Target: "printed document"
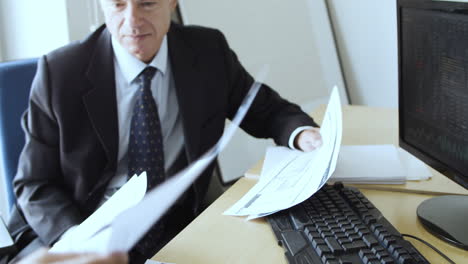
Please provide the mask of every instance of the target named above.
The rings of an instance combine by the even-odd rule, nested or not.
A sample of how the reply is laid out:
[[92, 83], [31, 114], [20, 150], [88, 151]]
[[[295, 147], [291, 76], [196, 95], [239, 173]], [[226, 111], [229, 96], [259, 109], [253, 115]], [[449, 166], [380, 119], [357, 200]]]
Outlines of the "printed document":
[[335, 170], [342, 137], [342, 115], [339, 95], [335, 86], [331, 94], [329, 102], [320, 131], [322, 137], [323, 143], [321, 147], [311, 152], [291, 151], [286, 151], [282, 160], [263, 173], [260, 180], [249, 192], [230, 208], [224, 212], [225, 215], [244, 216], [249, 216], [248, 219], [266, 216], [280, 210], [286, 209], [302, 202], [311, 196], [325, 184]]

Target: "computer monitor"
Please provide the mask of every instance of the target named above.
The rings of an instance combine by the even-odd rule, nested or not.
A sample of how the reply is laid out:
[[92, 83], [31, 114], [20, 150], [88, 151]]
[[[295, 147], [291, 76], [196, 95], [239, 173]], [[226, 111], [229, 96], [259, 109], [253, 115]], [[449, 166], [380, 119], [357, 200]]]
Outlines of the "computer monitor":
[[[399, 134], [400, 146], [455, 182], [468, 189], [468, 3], [427, 0], [397, 0], [399, 66]], [[437, 197], [424, 201], [417, 209], [418, 218], [426, 229], [440, 238], [468, 251], [468, 196], [449, 195]]]

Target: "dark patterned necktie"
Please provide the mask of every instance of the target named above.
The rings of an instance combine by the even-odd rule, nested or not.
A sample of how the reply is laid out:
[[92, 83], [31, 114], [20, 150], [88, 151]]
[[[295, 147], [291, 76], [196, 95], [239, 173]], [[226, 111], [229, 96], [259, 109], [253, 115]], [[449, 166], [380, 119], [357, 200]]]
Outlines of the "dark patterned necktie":
[[[128, 155], [129, 159], [128, 174], [130, 178], [135, 174], [140, 174], [145, 170], [147, 174], [147, 189], [150, 190], [159, 184], [165, 179], [164, 158], [161, 126], [156, 104], [151, 91], [151, 80], [157, 71], [154, 67], [146, 67], [138, 77], [137, 82], [139, 86], [138, 91], [139, 95], [135, 104], [131, 123]], [[157, 222], [137, 244], [136, 249], [146, 257], [150, 258], [155, 254], [154, 250], [161, 241], [163, 234], [165, 225], [163, 219]]]
[[140, 174], [145, 170], [147, 174], [148, 190], [153, 188], [165, 179], [164, 158], [161, 125], [156, 104], [151, 91], [151, 80], [156, 72], [156, 68], [147, 66], [137, 78], [137, 82], [139, 86], [138, 91], [138, 98], [135, 104], [131, 123], [129, 145], [129, 159], [128, 168], [129, 178], [136, 174]]

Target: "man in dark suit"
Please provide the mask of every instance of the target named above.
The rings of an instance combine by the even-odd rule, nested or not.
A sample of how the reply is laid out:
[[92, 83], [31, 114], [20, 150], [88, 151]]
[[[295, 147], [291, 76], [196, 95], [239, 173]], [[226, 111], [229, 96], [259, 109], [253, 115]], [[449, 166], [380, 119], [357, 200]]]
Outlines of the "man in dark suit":
[[[160, 171], [156, 173], [148, 173], [149, 179], [158, 178], [160, 182], [195, 160], [215, 143], [222, 134], [226, 118], [232, 118], [254, 80], [244, 69], [220, 32], [213, 29], [198, 27], [185, 27], [170, 23], [170, 13], [176, 6], [178, 0], [100, 0], [107, 23], [84, 40], [53, 51], [40, 59], [36, 76], [33, 83], [29, 107], [22, 122], [26, 136], [26, 144], [20, 158], [18, 170], [14, 183], [19, 207], [12, 217], [9, 228], [25, 248], [19, 255], [39, 246], [49, 246], [68, 234], [114, 192], [125, 183], [128, 177], [145, 169], [137, 163], [149, 159], [148, 171]], [[267, 86], [263, 85], [241, 125], [242, 129], [256, 137], [273, 138], [277, 144], [309, 151], [321, 145], [321, 137], [316, 123], [296, 106], [288, 102]], [[200, 211], [200, 206], [213, 170], [213, 163], [166, 215], [148, 234], [151, 245], [134, 249], [130, 254], [130, 261], [136, 264], [150, 257], [194, 218]], [[138, 149], [141, 142], [156, 142], [155, 154], [134, 157], [133, 148]], [[146, 131], [157, 138], [137, 139], [134, 135]], [[137, 116], [152, 116], [156, 118], [136, 123]], [[139, 113], [143, 109], [152, 109], [150, 113]], [[145, 130], [149, 123], [152, 131]]]

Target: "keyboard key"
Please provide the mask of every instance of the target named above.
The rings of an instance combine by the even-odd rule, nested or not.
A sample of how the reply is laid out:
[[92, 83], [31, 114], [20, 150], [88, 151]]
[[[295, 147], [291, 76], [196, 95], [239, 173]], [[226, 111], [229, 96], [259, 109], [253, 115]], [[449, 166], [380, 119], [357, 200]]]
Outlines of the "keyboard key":
[[323, 221], [318, 221], [314, 223], [316, 224], [315, 225], [318, 230], [322, 229], [323, 228], [328, 228], [328, 225]]
[[320, 257], [324, 254], [328, 254], [332, 253], [330, 249], [329, 249], [327, 245], [323, 244], [325, 245], [320, 245], [315, 248], [315, 249], [317, 253]]
[[361, 259], [366, 255], [371, 255], [372, 253], [373, 252], [369, 249], [363, 249], [359, 251], [359, 255], [361, 258]]
[[366, 235], [362, 237], [364, 242], [369, 247], [375, 246], [379, 244], [379, 243], [375, 237], [371, 235]]
[[381, 263], [384, 264], [393, 264], [395, 263], [393, 259], [394, 258], [388, 257], [383, 257], [385, 258], [381, 259]]
[[366, 244], [362, 241], [355, 241], [351, 243], [352, 244], [347, 246], [347, 248], [349, 248], [349, 250], [353, 251], [361, 249], [365, 249], [367, 248]]
[[348, 221], [348, 219], [344, 216], [340, 216], [335, 219], [338, 223], [347, 223]]
[[394, 254], [392, 254], [394, 258], [398, 259], [401, 255], [409, 255], [409, 253], [406, 249], [402, 248], [398, 248], [400, 249], [396, 249], [393, 253]]
[[331, 250], [333, 254], [339, 254], [343, 252], [344, 250], [335, 238], [331, 237], [327, 237], [324, 239], [326, 243]]
[[[370, 225], [370, 230], [375, 233], [377, 229], [379, 229], [377, 230], [383, 229], [383, 225], [378, 223], [375, 223]], [[377, 233], [376, 235], [378, 235]]]
[[384, 241], [384, 240], [392, 237], [392, 235], [385, 231], [383, 232], [381, 232], [378, 237], [378, 238], [380, 241]]
[[372, 248], [371, 251], [375, 254], [380, 251], [384, 251], [385, 249], [381, 246], [376, 246]]
[[356, 233], [362, 237], [366, 236], [370, 234], [369, 230], [365, 229], [361, 229]]
[[361, 236], [360, 236], [357, 234], [352, 234], [354, 235], [350, 235], [349, 238], [352, 242], [360, 240], [358, 241], [362, 241]]
[[378, 259], [375, 255], [369, 254], [364, 254], [362, 257], [362, 261], [367, 264], [367, 263], [376, 262], [378, 261]]
[[352, 243], [350, 242], [352, 241], [347, 238], [338, 238], [337, 241], [338, 241], [340, 245], [342, 245], [346, 243]]
[[315, 249], [316, 248], [320, 245], [324, 245], [326, 244], [324, 240], [322, 239], [315, 239], [312, 241], [312, 245]]
[[372, 224], [377, 222], [377, 220], [374, 216], [370, 215], [366, 215], [363, 219], [364, 219], [364, 222], [368, 225]]
[[340, 231], [340, 232], [335, 233], [335, 237], [338, 239], [341, 239], [348, 238], [348, 237], [345, 233]]
[[345, 222], [343, 223], [345, 224], [340, 224], [340, 227], [343, 229], [348, 230], [352, 230], [353, 228], [353, 226], [347, 221]]
[[295, 255], [308, 245], [308, 242], [299, 231], [286, 231], [282, 232], [282, 234], [283, 239], [284, 243], [288, 249], [288, 250], [293, 256]]
[[396, 251], [395, 250], [401, 249], [402, 247], [401, 245], [397, 244], [393, 244], [389, 246], [388, 249], [389, 253], [392, 254]]
[[391, 237], [388, 237], [383, 240], [383, 244], [387, 247], [389, 247], [391, 244], [396, 243], [396, 239], [390, 236]]
[[387, 232], [386, 229], [385, 230], [382, 226], [381, 228], [378, 228], [374, 230], [374, 233], [378, 238], [381, 233], [385, 233]]
[[368, 230], [368, 229], [361, 221], [359, 224], [355, 225], [354, 229], [357, 231], [364, 230]]
[[380, 259], [383, 259], [387, 257], [390, 257], [387, 251], [385, 250], [381, 250], [383, 251], [379, 251], [374, 254]]
[[321, 237], [319, 233], [315, 232], [308, 232], [310, 233], [306, 233], [307, 238], [311, 241], [315, 240], [316, 239]]
[[334, 255], [328, 254], [324, 254], [321, 259], [323, 259], [321, 260], [325, 263], [333, 261], [336, 261], [336, 259]]

